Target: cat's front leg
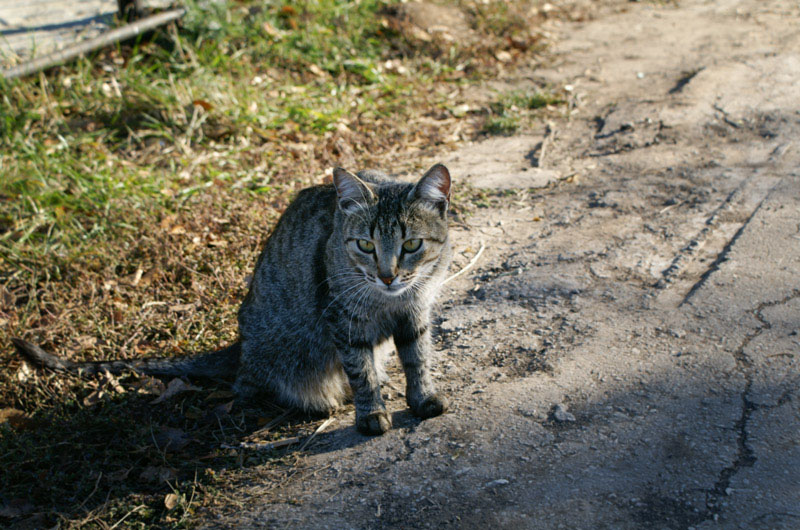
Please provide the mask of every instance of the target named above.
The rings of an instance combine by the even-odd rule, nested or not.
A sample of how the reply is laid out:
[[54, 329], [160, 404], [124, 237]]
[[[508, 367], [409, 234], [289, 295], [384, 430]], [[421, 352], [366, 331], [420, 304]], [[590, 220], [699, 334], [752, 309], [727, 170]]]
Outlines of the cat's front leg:
[[406, 400], [413, 413], [417, 416], [424, 419], [440, 415], [447, 410], [447, 400], [436, 391], [430, 372], [431, 355], [433, 350], [428, 320], [423, 321], [408, 319], [400, 322], [393, 338], [406, 376]]
[[381, 396], [380, 383], [373, 359], [373, 345], [368, 343], [349, 343], [340, 345], [339, 354], [342, 365], [348, 377], [353, 394], [354, 403], [356, 410], [356, 427], [362, 434], [375, 435], [383, 434], [391, 428], [391, 418], [388, 414]]

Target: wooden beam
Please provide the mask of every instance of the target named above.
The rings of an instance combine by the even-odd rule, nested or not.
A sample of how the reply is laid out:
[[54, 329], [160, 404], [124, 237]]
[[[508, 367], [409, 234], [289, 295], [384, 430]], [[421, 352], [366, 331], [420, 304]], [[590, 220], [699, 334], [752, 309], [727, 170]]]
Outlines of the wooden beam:
[[9, 79], [20, 77], [60, 64], [113, 43], [130, 38], [182, 17], [186, 11], [182, 8], [168, 11], [147, 17], [113, 30], [91, 39], [86, 40], [58, 51], [54, 52], [2, 71], [2, 77]]

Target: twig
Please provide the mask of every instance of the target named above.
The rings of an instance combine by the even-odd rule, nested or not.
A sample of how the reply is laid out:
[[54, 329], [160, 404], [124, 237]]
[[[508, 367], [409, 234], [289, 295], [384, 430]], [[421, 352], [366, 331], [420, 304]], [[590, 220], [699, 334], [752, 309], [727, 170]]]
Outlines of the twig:
[[222, 444], [221, 447], [225, 449], [240, 449], [263, 450], [268, 450], [295, 444], [300, 442], [300, 438], [296, 437], [279, 440], [274, 442], [241, 442], [237, 445]]
[[479, 249], [475, 255], [466, 266], [456, 273], [445, 279], [442, 283], [443, 285], [451, 281], [464, 273], [474, 266], [477, 261], [485, 249], [485, 245], [483, 241], [482, 241]]
[[108, 529], [112, 530], [117, 527], [128, 517], [134, 513], [145, 507], [145, 505], [140, 505], [135, 507], [127, 513], [119, 520]]
[[110, 31], [97, 37], [75, 44], [64, 49], [51, 53], [28, 62], [2, 71], [2, 77], [10, 79], [27, 75], [62, 63], [79, 56], [119, 41], [135, 36], [181, 17], [185, 14], [186, 10], [182, 8], [160, 13]]
[[330, 417], [324, 421], [308, 438], [299, 449], [299, 451], [303, 451], [316, 436], [322, 432], [334, 421], [334, 417]]
[[75, 509], [76, 512], [82, 508], [95, 493], [97, 491], [100, 480], [102, 478], [103, 474], [104, 473], [100, 472], [95, 483], [94, 488], [87, 498], [86, 497], [82, 503]]

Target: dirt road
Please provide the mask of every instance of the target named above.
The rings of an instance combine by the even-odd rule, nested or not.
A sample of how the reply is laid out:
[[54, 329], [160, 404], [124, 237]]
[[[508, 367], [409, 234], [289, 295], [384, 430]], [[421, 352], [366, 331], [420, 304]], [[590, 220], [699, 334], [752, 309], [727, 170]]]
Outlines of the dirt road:
[[[595, 20], [554, 28], [553, 65], [501, 83], [527, 89], [541, 84], [570, 85], [576, 104], [569, 117], [551, 124], [540, 136], [510, 137], [465, 147], [448, 161], [455, 176], [481, 186], [517, 189], [455, 228], [456, 267], [465, 265], [483, 243], [486, 249], [475, 268], [446, 286], [436, 325], [441, 361], [439, 379], [452, 398], [452, 412], [421, 423], [407, 414], [398, 367], [387, 390], [396, 428], [379, 438], [356, 435], [349, 415], [339, 415], [329, 432], [315, 440], [297, 473], [279, 485], [258, 480], [231, 495], [243, 506], [205, 524], [209, 527], [391, 528], [800, 528], [800, 119], [800, 6], [790, 0], [683, 0], [679, 2], [639, 2]], [[520, 188], [561, 179], [543, 190]]]

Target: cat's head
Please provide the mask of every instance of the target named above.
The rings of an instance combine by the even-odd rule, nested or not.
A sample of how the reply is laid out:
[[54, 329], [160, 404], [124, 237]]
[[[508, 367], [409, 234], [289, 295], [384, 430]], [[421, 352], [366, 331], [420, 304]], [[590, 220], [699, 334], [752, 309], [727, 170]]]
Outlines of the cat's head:
[[355, 273], [376, 291], [388, 296], [397, 296], [425, 282], [432, 274], [447, 243], [447, 212], [450, 196], [450, 174], [445, 166], [437, 163], [415, 185], [396, 182], [368, 182], [341, 168], [334, 170], [334, 185], [337, 192], [345, 253]]

